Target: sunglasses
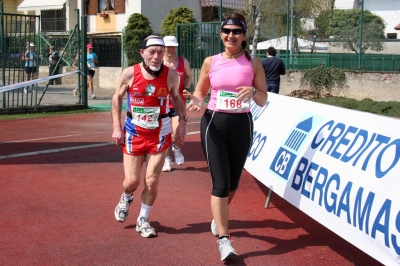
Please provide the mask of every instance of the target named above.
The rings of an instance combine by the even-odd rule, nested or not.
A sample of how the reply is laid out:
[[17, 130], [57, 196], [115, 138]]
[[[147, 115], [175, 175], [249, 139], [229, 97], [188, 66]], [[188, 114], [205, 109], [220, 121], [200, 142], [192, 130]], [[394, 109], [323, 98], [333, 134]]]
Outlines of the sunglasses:
[[235, 35], [239, 35], [243, 33], [243, 30], [241, 29], [234, 29], [222, 28], [221, 31], [223, 34], [227, 34], [228, 36], [231, 32]]

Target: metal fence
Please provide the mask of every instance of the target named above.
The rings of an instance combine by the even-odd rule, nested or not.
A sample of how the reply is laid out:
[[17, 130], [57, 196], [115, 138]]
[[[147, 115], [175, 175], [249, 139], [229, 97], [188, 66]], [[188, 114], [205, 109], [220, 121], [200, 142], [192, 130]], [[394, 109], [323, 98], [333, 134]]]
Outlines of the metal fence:
[[[16, 84], [30, 80], [39, 79], [53, 75], [60, 74], [73, 71], [70, 67], [77, 53], [79, 30], [77, 25], [73, 31], [59, 31], [57, 24], [57, 32], [47, 31], [42, 31], [41, 26], [43, 25], [41, 16], [4, 13], [2, 11], [3, 2], [0, 2], [0, 25], [1, 35], [0, 37], [2, 77], [1, 78], [2, 86]], [[22, 107], [44, 105], [68, 105], [81, 103], [83, 99], [73, 96], [73, 89], [82, 87], [77, 74], [63, 76], [53, 80], [40, 82], [28, 87], [22, 86], [15, 89], [0, 93], [1, 108]], [[59, 59], [54, 66], [49, 63], [49, 46], [54, 46], [59, 55]], [[28, 61], [33, 64], [33, 73], [28, 75], [26, 69]], [[24, 60], [25, 54], [30, 51], [34, 56], [34, 60]], [[34, 44], [33, 49], [30, 50], [30, 44]]]
[[[309, 48], [301, 50], [295, 54], [286, 53], [286, 49], [278, 50], [277, 56], [281, 58], [284, 62], [287, 70], [303, 70], [316, 67], [321, 64], [338, 68], [349, 70], [357, 70], [379, 72], [395, 72], [400, 71], [400, 40], [381, 40], [387, 48], [380, 51], [371, 51], [363, 54], [361, 58], [361, 68], [360, 65], [360, 55], [350, 51], [346, 51], [328, 42], [322, 43], [335, 52], [325, 52], [323, 51], [311, 52]], [[191, 89], [194, 89], [195, 83], [198, 79], [203, 61], [206, 57], [214, 55], [223, 51], [223, 47], [221, 42], [219, 33], [220, 27], [220, 22], [177, 24], [177, 37], [180, 45], [178, 47], [178, 54], [187, 58], [192, 69], [193, 79], [194, 82]], [[257, 50], [256, 56], [262, 59], [266, 58], [265, 50]], [[253, 40], [247, 40], [249, 44]]]

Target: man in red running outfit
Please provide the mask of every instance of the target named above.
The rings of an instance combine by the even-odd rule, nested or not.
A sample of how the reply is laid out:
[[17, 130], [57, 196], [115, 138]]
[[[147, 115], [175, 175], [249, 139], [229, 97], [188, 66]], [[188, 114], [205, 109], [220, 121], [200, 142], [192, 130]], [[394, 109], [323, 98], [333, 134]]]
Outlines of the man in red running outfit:
[[[172, 102], [179, 117], [179, 123], [175, 136], [176, 142], [183, 143], [186, 132], [187, 119], [183, 102], [179, 92], [179, 75], [174, 71], [163, 65], [163, 59], [165, 51], [164, 40], [160, 36], [151, 35], [143, 41], [140, 53], [144, 61], [127, 68], [122, 73], [118, 85], [112, 100], [112, 116], [113, 128], [112, 139], [115, 144], [122, 145], [125, 177], [123, 184], [123, 192], [119, 202], [115, 209], [115, 217], [117, 221], [123, 222], [127, 219], [129, 208], [133, 200], [133, 193], [138, 187], [140, 182], [142, 165], [146, 162], [146, 169], [144, 179], [144, 189], [141, 195], [141, 208], [136, 224], [136, 231], [141, 233], [142, 237], [153, 237], [157, 235], [154, 229], [150, 225], [148, 217], [157, 195], [157, 189], [162, 168], [168, 149], [172, 142], [170, 119], [168, 115], [169, 98]], [[121, 116], [122, 100], [127, 92], [127, 113], [124, 128], [121, 127]]]
[[[177, 46], [179, 45], [175, 36], [166, 36], [163, 38], [165, 45], [164, 64], [170, 68], [176, 71], [180, 77], [180, 81], [179, 92], [182, 98], [184, 105], [186, 104], [186, 100], [185, 96], [189, 96], [189, 92], [188, 92], [192, 82], [192, 74], [190, 66], [189, 61], [185, 58], [176, 54]], [[162, 171], [166, 172], [170, 172], [172, 169], [172, 160], [169, 154], [173, 153], [175, 158], [175, 163], [178, 165], [182, 165], [184, 162], [184, 157], [181, 151], [181, 147], [175, 143], [172, 144], [166, 157]], [[172, 136], [174, 136], [178, 125], [179, 116], [174, 107], [171, 101], [169, 105], [170, 110], [169, 115], [171, 117], [172, 131]]]

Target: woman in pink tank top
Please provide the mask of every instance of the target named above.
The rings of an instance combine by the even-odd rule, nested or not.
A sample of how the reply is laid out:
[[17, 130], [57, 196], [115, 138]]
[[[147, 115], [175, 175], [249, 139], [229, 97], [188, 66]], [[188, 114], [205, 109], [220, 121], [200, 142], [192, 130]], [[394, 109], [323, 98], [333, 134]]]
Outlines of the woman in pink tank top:
[[265, 105], [267, 101], [266, 80], [261, 61], [257, 57], [252, 58], [247, 51], [246, 35], [247, 27], [245, 18], [240, 14], [232, 13], [221, 22], [220, 36], [225, 48], [222, 53], [208, 57], [204, 60], [197, 85], [187, 108], [191, 111], [200, 111], [203, 100], [210, 90], [210, 100], [201, 121], [201, 143], [210, 171], [212, 182], [211, 207], [213, 218], [211, 225], [211, 232], [218, 237], [219, 249], [222, 262], [238, 255], [232, 246], [228, 232], [228, 206], [236, 193], [249, 149], [251, 148], [253, 135], [253, 121], [250, 109], [250, 104]]

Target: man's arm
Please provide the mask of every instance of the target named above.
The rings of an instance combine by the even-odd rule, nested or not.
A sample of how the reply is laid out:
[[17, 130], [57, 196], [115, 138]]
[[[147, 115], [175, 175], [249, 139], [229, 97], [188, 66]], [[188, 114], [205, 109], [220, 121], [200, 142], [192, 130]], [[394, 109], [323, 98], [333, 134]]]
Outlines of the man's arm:
[[112, 98], [112, 105], [111, 110], [113, 131], [112, 135], [112, 139], [115, 144], [123, 144], [124, 139], [123, 130], [121, 124], [121, 116], [122, 102], [123, 98], [129, 87], [129, 84], [132, 84], [134, 71], [133, 67], [127, 67], [122, 73], [115, 92]]
[[280, 66], [280, 73], [281, 75], [285, 75], [285, 71], [286, 72], [284, 64], [282, 60], [281, 59]]

